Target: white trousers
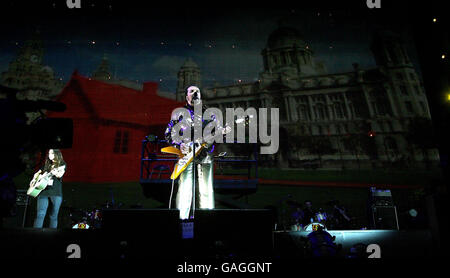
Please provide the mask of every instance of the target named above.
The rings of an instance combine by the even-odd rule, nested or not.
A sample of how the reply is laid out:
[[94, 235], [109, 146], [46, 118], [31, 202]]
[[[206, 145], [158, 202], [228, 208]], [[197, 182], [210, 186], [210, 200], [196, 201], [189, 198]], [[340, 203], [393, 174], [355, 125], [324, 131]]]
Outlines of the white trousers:
[[[201, 209], [214, 209], [215, 205], [214, 199], [213, 180], [213, 163], [196, 163], [197, 173], [197, 181], [199, 200], [199, 205]], [[180, 220], [188, 219], [191, 208], [193, 197], [192, 199], [193, 187], [193, 163], [191, 163], [180, 175], [178, 183], [178, 190], [176, 200], [176, 206], [180, 213]]]

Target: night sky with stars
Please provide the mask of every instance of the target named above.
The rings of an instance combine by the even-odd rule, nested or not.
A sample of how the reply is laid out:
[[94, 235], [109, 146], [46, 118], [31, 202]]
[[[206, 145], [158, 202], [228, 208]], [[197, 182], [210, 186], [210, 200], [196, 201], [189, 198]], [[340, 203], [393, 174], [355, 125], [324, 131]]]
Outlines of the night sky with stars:
[[124, 2], [82, 0], [82, 9], [68, 9], [65, 1], [52, 1], [36, 6], [28, 6], [24, 3], [7, 2], [3, 3], [0, 30], [2, 34], [0, 45], [0, 72], [7, 70], [9, 62], [13, 60], [19, 48], [38, 28], [45, 47], [43, 64], [52, 67], [56, 77], [67, 81], [76, 68], [82, 75], [89, 76], [96, 70], [105, 54], [109, 61], [111, 73], [115, 78], [133, 80], [141, 83], [145, 81], [156, 81], [160, 83], [160, 91], [175, 92], [178, 69], [189, 56], [198, 64], [201, 70], [203, 86], [208, 86], [217, 82], [222, 85], [256, 81], [263, 68], [261, 52], [271, 32], [281, 25], [297, 28], [313, 51], [317, 60], [324, 62], [329, 73], [352, 71], [352, 63], [358, 63], [363, 70], [376, 66], [370, 48], [371, 33], [376, 28], [383, 27], [399, 32], [408, 44], [407, 49], [412, 60], [416, 65], [416, 70], [420, 72], [406, 16], [401, 14], [394, 22], [386, 22], [385, 18], [368, 9], [353, 10], [347, 7], [340, 9], [325, 9], [321, 7], [238, 7], [231, 5], [225, 8], [150, 8], [136, 4], [125, 5]]

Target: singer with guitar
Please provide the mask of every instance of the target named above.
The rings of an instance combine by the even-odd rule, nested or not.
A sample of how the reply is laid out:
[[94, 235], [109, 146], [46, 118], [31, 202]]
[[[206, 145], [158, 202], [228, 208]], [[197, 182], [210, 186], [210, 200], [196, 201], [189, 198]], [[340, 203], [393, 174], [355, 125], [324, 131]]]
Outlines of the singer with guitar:
[[[184, 169], [179, 176], [178, 187], [178, 192], [176, 198], [176, 206], [180, 212], [180, 219], [185, 220], [189, 219], [193, 198], [193, 189], [194, 163], [197, 170], [196, 175], [198, 179], [199, 207], [203, 209], [214, 209], [215, 205], [214, 199], [213, 180], [213, 155], [214, 145], [210, 145], [202, 150], [198, 156], [197, 154], [195, 160]], [[191, 129], [193, 130], [193, 127], [195, 114], [194, 113], [194, 102], [202, 100], [200, 90], [197, 86], [189, 86], [186, 91], [186, 105], [183, 107], [190, 111], [191, 119], [187, 119]], [[171, 132], [173, 127], [182, 120], [182, 115], [180, 118], [170, 121], [165, 132], [165, 137], [168, 143], [180, 150], [183, 155], [187, 155], [192, 152], [192, 144], [180, 142], [181, 143], [176, 143], [172, 138]], [[204, 126], [213, 120], [206, 120], [202, 119], [202, 125]], [[207, 110], [205, 106], [203, 110]], [[191, 134], [195, 134], [192, 130]]]
[[[50, 200], [52, 204], [52, 208], [49, 215], [50, 221], [49, 228], [57, 228], [58, 222], [58, 215], [62, 200], [62, 178], [65, 172], [66, 166], [61, 151], [57, 149], [50, 149], [47, 154], [43, 168], [36, 172], [30, 184], [30, 188], [28, 191], [28, 195], [35, 197], [37, 196], [37, 212], [34, 224], [34, 228], [42, 228], [44, 220]], [[37, 186], [36, 182], [40, 182], [40, 186]]]

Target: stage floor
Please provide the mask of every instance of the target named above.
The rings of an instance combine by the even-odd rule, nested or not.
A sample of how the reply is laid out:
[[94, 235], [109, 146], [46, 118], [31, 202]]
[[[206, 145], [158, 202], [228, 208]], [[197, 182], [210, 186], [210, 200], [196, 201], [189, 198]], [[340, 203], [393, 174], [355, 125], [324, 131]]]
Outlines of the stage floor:
[[[340, 253], [341, 258], [349, 255], [352, 247], [359, 244], [367, 246], [371, 244], [377, 244], [380, 248], [382, 258], [424, 257], [434, 257], [433, 241], [431, 233], [429, 230], [365, 230], [328, 230], [327, 232], [335, 237], [335, 243], [341, 245], [342, 249]], [[297, 250], [301, 250], [304, 246], [304, 242], [302, 239], [306, 238], [309, 232], [301, 231], [280, 232], [276, 231], [274, 234], [274, 245], [278, 247], [274, 251], [280, 250], [279, 256], [285, 258], [289, 258], [288, 252], [282, 252], [290, 248], [285, 248], [284, 244], [289, 243], [294, 244]]]
[[[71, 253], [67, 249], [69, 245], [76, 244], [80, 247], [82, 256], [85, 260], [96, 259], [114, 259], [127, 258], [132, 259], [141, 257], [174, 260], [180, 260], [191, 257], [197, 259], [227, 258], [228, 254], [234, 254], [236, 258], [261, 258], [271, 260], [289, 260], [308, 257], [305, 253], [305, 239], [308, 233], [300, 231], [286, 232], [272, 232], [272, 240], [265, 237], [258, 237], [258, 228], [251, 231], [236, 231], [240, 234], [253, 234], [255, 239], [252, 243], [251, 237], [237, 238], [215, 238], [214, 235], [194, 234], [194, 239], [182, 239], [179, 232], [169, 234], [163, 231], [138, 231], [130, 230], [125, 233], [101, 230], [68, 230], [24, 228], [22, 229], [8, 229], [0, 231], [0, 245], [2, 249], [2, 258], [22, 259], [27, 258], [52, 258], [66, 260]], [[368, 245], [377, 244], [380, 248], [382, 258], [413, 258], [434, 257], [431, 233], [426, 230], [408, 231], [386, 230], [343, 230], [341, 231], [327, 231], [336, 238], [334, 243], [343, 246], [337, 257], [348, 257], [352, 247], [358, 244]]]

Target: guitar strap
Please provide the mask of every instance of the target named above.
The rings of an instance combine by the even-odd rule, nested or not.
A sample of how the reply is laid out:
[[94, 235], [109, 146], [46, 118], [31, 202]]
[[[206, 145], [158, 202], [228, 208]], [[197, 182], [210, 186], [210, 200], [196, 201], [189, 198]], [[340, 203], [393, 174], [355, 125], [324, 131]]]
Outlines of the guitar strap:
[[171, 209], [172, 202], [173, 192], [175, 179], [173, 179], [172, 182], [171, 192], [169, 200], [169, 209]]

